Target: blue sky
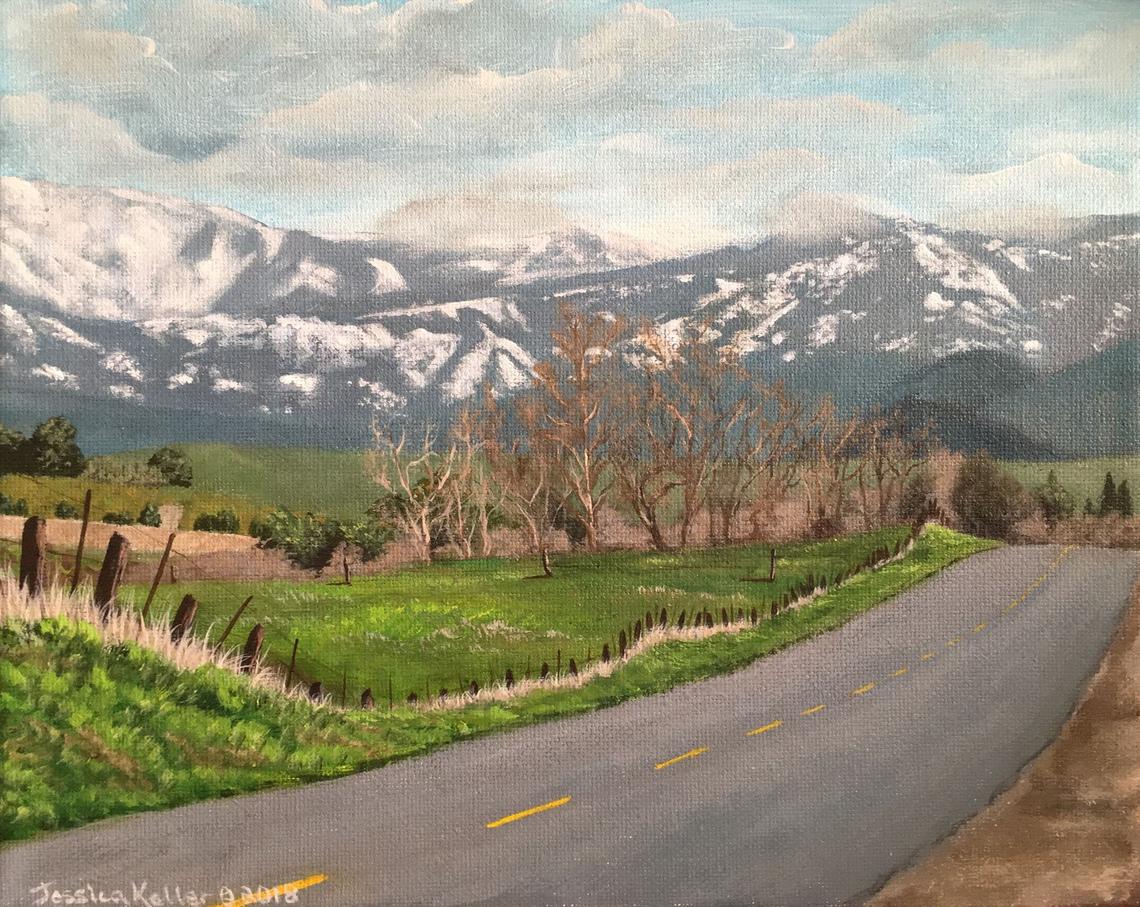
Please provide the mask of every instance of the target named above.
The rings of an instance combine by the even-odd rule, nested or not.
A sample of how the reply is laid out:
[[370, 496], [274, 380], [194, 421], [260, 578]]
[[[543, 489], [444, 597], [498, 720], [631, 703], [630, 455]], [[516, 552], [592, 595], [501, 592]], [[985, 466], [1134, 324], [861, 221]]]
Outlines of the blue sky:
[[775, 232], [843, 230], [867, 210], [1004, 233], [1050, 233], [1064, 217], [1139, 209], [1140, 3], [1122, 0], [989, 3], [976, 0], [895, 0], [883, 3], [812, 0], [628, 3], [527, 0], [411, 0], [405, 3], [340, 4], [325, 0], [6, 3], [0, 62], [0, 132], [4, 173], [84, 185], [127, 186], [233, 207], [269, 223], [336, 233], [372, 232], [433, 246], [509, 245], [536, 233], [576, 226], [673, 251], [753, 240]]

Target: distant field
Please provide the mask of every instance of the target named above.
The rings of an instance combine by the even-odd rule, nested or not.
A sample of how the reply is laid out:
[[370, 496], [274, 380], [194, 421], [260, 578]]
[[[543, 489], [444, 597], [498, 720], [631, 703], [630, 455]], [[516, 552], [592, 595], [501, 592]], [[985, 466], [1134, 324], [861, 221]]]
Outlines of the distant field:
[[[328, 451], [300, 448], [263, 447], [241, 447], [224, 444], [187, 444], [178, 446], [186, 452], [193, 467], [195, 492], [212, 494], [229, 499], [241, 499], [261, 510], [282, 506], [298, 511], [310, 511], [336, 518], [354, 519], [362, 516], [378, 494], [376, 486], [364, 473], [364, 456], [362, 451]], [[112, 459], [145, 461], [153, 451], [145, 450], [111, 455]]]
[[1051, 462], [1029, 461], [1010, 461], [1003, 464], [1029, 489], [1044, 483], [1050, 470], [1055, 470], [1058, 480], [1071, 492], [1079, 512], [1087, 498], [1097, 501], [1101, 493], [1105, 472], [1111, 472], [1117, 484], [1127, 478], [1135, 496], [1140, 476], [1140, 456], [1122, 456], [1080, 460]]
[[303, 675], [337, 690], [346, 671], [350, 691], [372, 686], [379, 698], [390, 680], [399, 699], [415, 690], [420, 698], [476, 680], [483, 686], [510, 667], [517, 677], [536, 675], [545, 660], [554, 671], [560, 649], [563, 670], [572, 656], [581, 664], [608, 642], [614, 652], [619, 631], [650, 612], [656, 617], [664, 606], [674, 622], [683, 608], [691, 619], [695, 608], [706, 608], [719, 619], [721, 609], [768, 609], [772, 601], [809, 574], [829, 577], [862, 560], [878, 546], [897, 544], [907, 529], [889, 529], [834, 541], [791, 544], [779, 549], [778, 580], [772, 585], [743, 580], [767, 572], [768, 548], [736, 546], [676, 553], [626, 552], [558, 557], [553, 580], [534, 579], [537, 565], [533, 560], [493, 559], [445, 562], [409, 568], [394, 574], [354, 579], [352, 586], [325, 582], [197, 582], [162, 587], [155, 608], [172, 609], [186, 592], [200, 599], [199, 624], [218, 632], [247, 594], [255, 597], [234, 633], [242, 638], [257, 621], [266, 627], [266, 642], [277, 662], [287, 662], [294, 637], [301, 639], [297, 663]]

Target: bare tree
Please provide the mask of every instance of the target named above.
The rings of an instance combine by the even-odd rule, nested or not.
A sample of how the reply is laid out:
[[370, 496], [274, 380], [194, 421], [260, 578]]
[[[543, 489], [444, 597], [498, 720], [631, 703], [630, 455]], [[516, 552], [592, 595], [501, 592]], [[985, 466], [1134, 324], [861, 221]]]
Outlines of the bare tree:
[[741, 390], [742, 414], [727, 436], [724, 454], [714, 465], [709, 502], [711, 541], [731, 542], [738, 517], [747, 507], [753, 534], [759, 534], [761, 515], [774, 500], [782, 498], [797, 481], [803, 446], [802, 423], [802, 407], [787, 391], [782, 381], [771, 385], [751, 380]]
[[441, 455], [434, 448], [435, 437], [431, 428], [426, 428], [417, 444], [409, 446], [406, 432], [385, 431], [373, 423], [374, 446], [366, 457], [366, 471], [384, 493], [374, 506], [378, 514], [391, 521], [400, 533], [411, 541], [422, 561], [431, 561], [434, 551], [441, 542], [440, 535], [446, 524], [449, 509], [452, 505], [451, 484], [456, 460], [456, 449], [454, 445]]
[[599, 514], [613, 483], [606, 467], [613, 424], [606, 416], [605, 409], [611, 403], [616, 361], [613, 349], [625, 331], [623, 320], [603, 313], [586, 313], [564, 303], [559, 310], [559, 322], [552, 331], [553, 354], [551, 359], [535, 366], [536, 386], [544, 410], [539, 440], [556, 446], [560, 471], [571, 492], [586, 532], [586, 544], [590, 551], [599, 548]]
[[481, 405], [462, 407], [452, 428], [451, 447], [447, 456], [453, 463], [451, 478], [447, 485], [448, 504], [445, 517], [448, 528], [448, 536], [463, 557], [489, 556], [493, 551], [492, 523], [502, 504], [502, 489], [495, 481], [488, 453], [498, 434], [501, 418], [490, 387], [483, 387]]
[[[545, 406], [533, 393], [522, 395], [514, 400], [514, 406], [522, 431], [510, 440], [497, 438], [487, 445], [486, 452], [503, 507], [526, 531], [530, 543], [539, 559], [543, 575], [547, 577], [553, 576], [549, 555], [552, 511], [558, 500], [555, 489], [558, 464], [558, 446], [544, 434]], [[496, 415], [494, 423], [497, 435], [502, 429], [502, 422]]]
[[628, 505], [647, 532], [655, 549], [665, 551], [668, 547], [661, 525], [660, 511], [670, 494], [680, 485], [675, 468], [675, 464], [680, 427], [662, 396], [660, 385], [649, 376], [643, 376], [643, 380], [630, 379], [623, 383], [623, 407], [613, 413], [614, 431], [611, 458], [619, 496]]
[[809, 462], [807, 473], [808, 492], [806, 502], [809, 518], [820, 534], [838, 533], [842, 528], [847, 501], [847, 493], [852, 480], [856, 480], [865, 466], [860, 454], [863, 426], [862, 417], [854, 415], [845, 419], [840, 416], [832, 398], [826, 397], [820, 403], [808, 427], [806, 449]]
[[859, 444], [862, 468], [855, 474], [864, 524], [868, 530], [891, 522], [897, 508], [896, 503], [911, 474], [923, 467], [931, 457], [932, 433], [929, 425], [914, 428], [907, 425], [899, 414], [885, 415], [876, 411], [865, 417]]

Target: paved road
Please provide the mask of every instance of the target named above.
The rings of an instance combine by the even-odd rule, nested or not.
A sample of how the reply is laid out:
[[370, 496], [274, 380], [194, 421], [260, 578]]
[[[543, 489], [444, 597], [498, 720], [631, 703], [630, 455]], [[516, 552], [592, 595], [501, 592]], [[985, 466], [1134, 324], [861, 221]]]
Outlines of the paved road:
[[37, 903], [36, 884], [53, 882], [45, 891], [85, 885], [130, 896], [132, 880], [165, 897], [151, 905], [177, 904], [175, 888], [216, 896], [220, 886], [305, 884], [303, 891], [278, 890], [277, 902], [332, 905], [502, 904], [507, 905], [817, 905], [857, 901], [1010, 784], [1021, 767], [1052, 739], [1096, 666], [1122, 613], [1140, 558], [1124, 552], [1028, 547], [982, 553], [836, 631], [733, 674], [586, 716], [457, 745], [433, 755], [333, 782], [209, 803], [92, 826], [0, 852], [3, 905]]

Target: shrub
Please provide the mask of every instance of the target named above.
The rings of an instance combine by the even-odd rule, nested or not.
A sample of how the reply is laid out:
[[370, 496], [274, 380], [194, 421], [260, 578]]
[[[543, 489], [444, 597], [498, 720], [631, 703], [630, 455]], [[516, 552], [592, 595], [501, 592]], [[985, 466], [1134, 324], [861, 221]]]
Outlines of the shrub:
[[1000, 468], [985, 452], [968, 457], [959, 468], [951, 495], [952, 504], [962, 527], [966, 532], [979, 536], [1007, 540], [1013, 537], [1015, 524], [1029, 516], [1032, 509], [1029, 497], [1019, 482], [1011, 475]]
[[1039, 507], [1049, 529], [1052, 530], [1058, 522], [1071, 516], [1075, 510], [1075, 503], [1071, 495], [1065, 487], [1058, 481], [1054, 470], [1050, 470], [1045, 484], [1038, 487], [1034, 493]]
[[190, 487], [192, 483], [192, 467], [184, 451], [180, 449], [171, 447], [162, 447], [149, 458], [147, 465], [159, 473], [167, 484], [184, 487]]
[[40, 423], [22, 446], [25, 450], [23, 459], [31, 474], [62, 476], [78, 476], [84, 471], [85, 459], [76, 441], [77, 430], [71, 422], [62, 416], [57, 416]]
[[935, 483], [933, 474], [929, 466], [922, 466], [913, 473], [901, 492], [898, 504], [898, 514], [901, 519], [909, 523], [915, 523], [926, 518], [935, 499]]
[[340, 544], [345, 543], [356, 547], [364, 561], [372, 560], [381, 553], [392, 536], [391, 528], [373, 520], [350, 524], [324, 520], [311, 513], [298, 515], [284, 509], [277, 509], [264, 519], [251, 521], [250, 532], [261, 541], [262, 547], [281, 549], [296, 565], [309, 569], [320, 569], [328, 565], [334, 551]]
[[161, 525], [161, 517], [158, 507], [151, 502], [147, 502], [142, 509], [138, 518], [138, 523], [145, 526], [158, 527]]
[[239, 519], [234, 511], [227, 509], [223, 509], [215, 513], [202, 513], [195, 518], [192, 528], [197, 531], [219, 532], [226, 533], [238, 533], [240, 529]]
[[111, 524], [122, 525], [131, 525], [136, 521], [128, 514], [120, 512], [108, 512], [103, 515], [102, 522]]
[[97, 482], [132, 485], [146, 487], [159, 487], [165, 484], [165, 480], [159, 471], [143, 463], [134, 461], [119, 461], [114, 459], [101, 457], [89, 460], [83, 473], [85, 477]]
[[65, 501], [59, 501], [54, 508], [54, 514], [57, 518], [66, 519], [75, 519], [80, 517], [80, 512], [78, 508], [69, 502]]
[[0, 515], [24, 516], [28, 516], [28, 506], [25, 499], [14, 499], [0, 492]]

